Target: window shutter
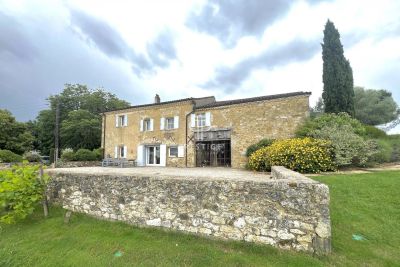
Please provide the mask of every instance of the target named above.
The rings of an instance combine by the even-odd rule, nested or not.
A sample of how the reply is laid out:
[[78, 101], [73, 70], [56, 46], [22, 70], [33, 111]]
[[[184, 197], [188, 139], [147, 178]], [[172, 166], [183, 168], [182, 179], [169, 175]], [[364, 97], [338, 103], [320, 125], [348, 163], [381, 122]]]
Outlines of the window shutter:
[[143, 129], [143, 120], [140, 120], [140, 130], [142, 133]]
[[115, 115], [115, 119], [116, 127], [120, 126], [119, 125], [119, 119], [118, 115]]
[[175, 116], [174, 119], [174, 127], [175, 129], [179, 128], [179, 116]]
[[125, 119], [124, 122], [124, 126], [128, 126], [128, 116], [126, 115], [124, 115]]
[[178, 157], [184, 157], [184, 147], [185, 146], [182, 145], [178, 146]]
[[195, 127], [195, 117], [196, 115], [195, 114], [191, 114], [191, 127]]
[[115, 149], [114, 158], [118, 158], [118, 146], [115, 146]]
[[124, 151], [124, 158], [127, 158], [127, 146], [125, 146], [123, 147]]
[[136, 157], [137, 166], [142, 166], [146, 165], [144, 163], [144, 147], [143, 145], [139, 145], [137, 148], [137, 159]]
[[150, 119], [150, 131], [153, 131], [154, 129], [154, 120], [152, 119]]
[[165, 144], [161, 144], [160, 147], [160, 166], [166, 166], [166, 146]]
[[161, 118], [160, 121], [160, 130], [164, 130], [164, 128], [165, 118]]
[[211, 126], [211, 116], [210, 112], [206, 112], [205, 114], [206, 118], [206, 126]]

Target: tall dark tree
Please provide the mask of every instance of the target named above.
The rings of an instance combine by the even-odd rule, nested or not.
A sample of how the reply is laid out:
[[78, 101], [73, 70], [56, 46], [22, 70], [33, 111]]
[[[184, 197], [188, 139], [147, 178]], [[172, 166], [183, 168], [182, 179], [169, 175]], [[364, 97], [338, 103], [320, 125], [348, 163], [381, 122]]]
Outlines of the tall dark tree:
[[354, 100], [353, 77], [352, 69], [348, 60], [344, 56], [344, 51], [340, 39], [340, 35], [338, 31], [330, 20], [328, 20], [325, 26], [324, 33], [324, 37], [322, 47], [323, 69], [323, 83], [324, 85], [322, 97], [325, 105], [325, 112], [330, 113], [334, 113], [345, 112], [354, 117]]

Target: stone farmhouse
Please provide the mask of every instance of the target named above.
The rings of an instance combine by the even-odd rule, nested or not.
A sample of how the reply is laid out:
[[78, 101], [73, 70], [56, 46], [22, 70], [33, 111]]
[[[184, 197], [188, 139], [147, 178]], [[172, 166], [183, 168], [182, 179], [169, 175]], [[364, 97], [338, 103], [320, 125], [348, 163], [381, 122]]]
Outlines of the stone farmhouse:
[[263, 138], [279, 139], [293, 137], [296, 129], [301, 122], [309, 116], [309, 92], [296, 92], [225, 101], [216, 101], [214, 96], [198, 98], [189, 98], [171, 101], [162, 102], [157, 94], [154, 103], [150, 104], [132, 106], [124, 109], [110, 111], [103, 113], [102, 140], [102, 146], [106, 157], [117, 158], [125, 158], [129, 160], [136, 160], [138, 166], [200, 167], [205, 166], [230, 166], [234, 168], [243, 168], [247, 161], [245, 154], [247, 147]]

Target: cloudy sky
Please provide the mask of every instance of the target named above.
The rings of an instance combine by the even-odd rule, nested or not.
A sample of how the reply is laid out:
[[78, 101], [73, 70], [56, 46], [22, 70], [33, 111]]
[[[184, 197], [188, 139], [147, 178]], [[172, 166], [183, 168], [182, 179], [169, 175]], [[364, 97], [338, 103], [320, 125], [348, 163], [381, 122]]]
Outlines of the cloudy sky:
[[378, 89], [388, 89], [400, 104], [400, 1], [336, 0], [305, 0], [301, 1], [281, 0], [237, 0], [125, 1], [73, 0], [69, 1], [47, 0], [1, 0], [0, 5], [0, 108], [7, 108], [23, 121], [35, 118], [39, 110], [46, 108], [46, 97], [61, 91], [65, 83], [83, 83], [92, 88], [103, 87], [133, 104], [152, 103], [155, 92], [160, 95], [162, 101], [188, 97], [214, 95], [220, 100], [297, 91], [312, 91], [311, 103], [315, 103], [322, 91], [322, 69], [321, 46], [324, 26], [328, 18], [334, 22], [341, 34], [346, 56], [350, 61], [354, 74], [355, 85]]

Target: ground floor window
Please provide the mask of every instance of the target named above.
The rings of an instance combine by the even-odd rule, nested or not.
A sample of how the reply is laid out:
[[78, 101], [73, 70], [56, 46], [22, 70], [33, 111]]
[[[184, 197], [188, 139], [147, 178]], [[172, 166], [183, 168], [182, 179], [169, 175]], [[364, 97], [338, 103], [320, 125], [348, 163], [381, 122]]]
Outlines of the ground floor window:
[[196, 166], [200, 167], [203, 166], [231, 166], [231, 144], [230, 140], [222, 140], [220, 141], [200, 141], [196, 142]]
[[169, 149], [169, 157], [178, 157], [178, 147], [176, 146], [170, 146]]

